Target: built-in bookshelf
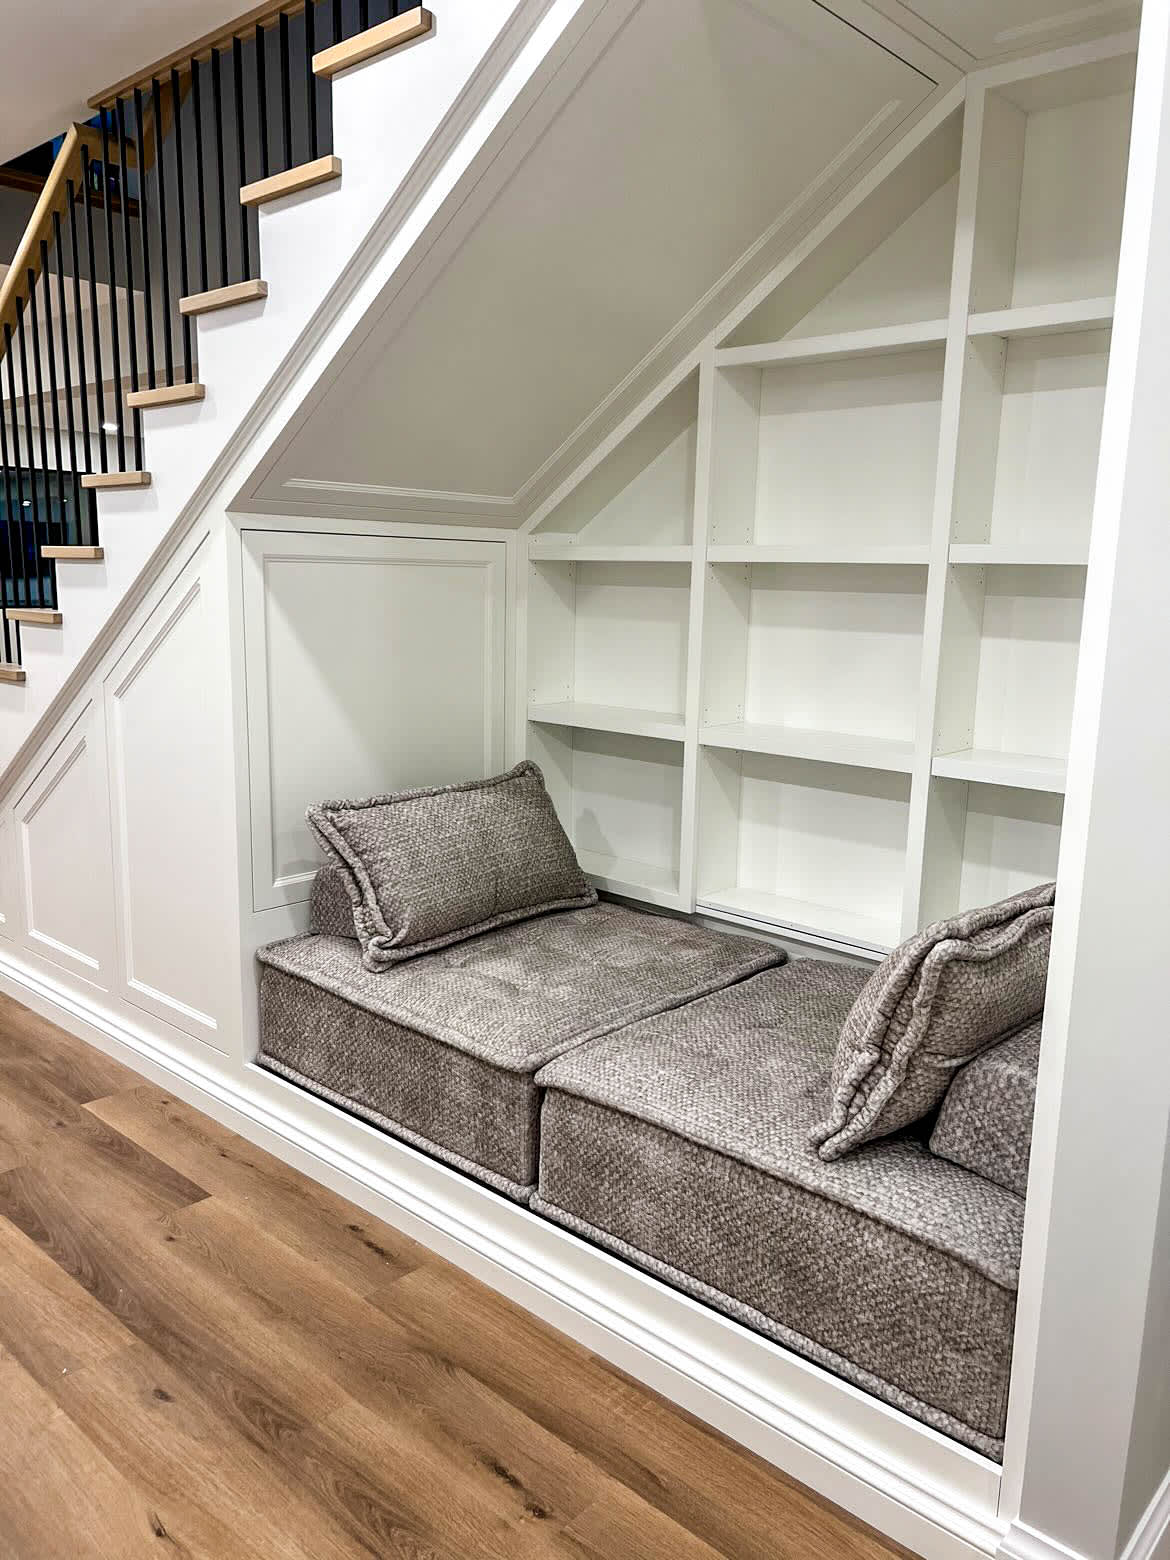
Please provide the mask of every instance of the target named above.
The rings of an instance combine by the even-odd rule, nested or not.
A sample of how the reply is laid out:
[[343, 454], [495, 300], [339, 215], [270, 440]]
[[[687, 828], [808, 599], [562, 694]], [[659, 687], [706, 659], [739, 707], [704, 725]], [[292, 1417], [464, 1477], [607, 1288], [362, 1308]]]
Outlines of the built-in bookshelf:
[[532, 525], [528, 537], [527, 732], [579, 854], [603, 889], [832, 947], [876, 955], [928, 921], [1048, 879], [1056, 870], [1116, 281], [1134, 67], [1127, 40], [1109, 41], [973, 77], [963, 109], [923, 122], [906, 151], [754, 292], [696, 355], [697, 368], [627, 418]]

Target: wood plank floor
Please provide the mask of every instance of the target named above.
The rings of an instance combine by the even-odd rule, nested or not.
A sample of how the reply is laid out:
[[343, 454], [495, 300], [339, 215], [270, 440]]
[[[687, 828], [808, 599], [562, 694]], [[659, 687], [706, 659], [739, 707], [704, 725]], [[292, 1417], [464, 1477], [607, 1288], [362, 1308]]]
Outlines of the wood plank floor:
[[553, 1560], [881, 1560], [904, 1553], [424, 1249], [6, 997], [0, 996], [0, 1560], [133, 1560], [146, 1555], [198, 1560]]

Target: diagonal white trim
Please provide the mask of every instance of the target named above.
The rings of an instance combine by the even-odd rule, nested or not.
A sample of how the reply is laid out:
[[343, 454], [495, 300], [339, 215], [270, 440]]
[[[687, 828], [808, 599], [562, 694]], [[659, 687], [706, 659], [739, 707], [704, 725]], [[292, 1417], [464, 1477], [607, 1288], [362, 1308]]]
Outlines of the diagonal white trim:
[[1170, 1560], [1170, 1469], [1131, 1535], [1121, 1556], [1121, 1560]]

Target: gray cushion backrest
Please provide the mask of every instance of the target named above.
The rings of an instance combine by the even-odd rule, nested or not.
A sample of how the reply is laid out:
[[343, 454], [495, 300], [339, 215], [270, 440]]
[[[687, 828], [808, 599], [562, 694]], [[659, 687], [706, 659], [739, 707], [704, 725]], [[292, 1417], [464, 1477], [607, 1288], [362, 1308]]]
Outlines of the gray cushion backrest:
[[1042, 1024], [1039, 1018], [963, 1067], [956, 1074], [946, 1094], [929, 1144], [931, 1152], [1022, 1196], [1026, 1194]]

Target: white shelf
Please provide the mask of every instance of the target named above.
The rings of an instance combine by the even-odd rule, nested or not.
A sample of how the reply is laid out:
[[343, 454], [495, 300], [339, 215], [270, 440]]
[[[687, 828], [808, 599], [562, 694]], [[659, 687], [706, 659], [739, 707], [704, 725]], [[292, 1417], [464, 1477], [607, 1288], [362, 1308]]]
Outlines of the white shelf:
[[914, 747], [911, 742], [829, 731], [746, 722], [702, 726], [699, 740], [705, 746], [839, 764], [909, 774], [913, 763]]
[[1114, 312], [1114, 297], [1100, 297], [1060, 303], [1025, 306], [972, 314], [968, 322], [968, 334], [973, 337], [993, 335], [1014, 338], [1106, 329], [1111, 328]]
[[1039, 755], [999, 751], [985, 748], [972, 748], [934, 757], [931, 771], [937, 777], [1061, 794], [1065, 789], [1067, 764], [1065, 760]]
[[531, 704], [528, 709], [528, 721], [596, 731], [682, 742], [684, 736], [684, 719], [681, 713], [648, 710], [637, 708], [565, 701], [561, 703]]
[[715, 357], [716, 367], [764, 367], [798, 364], [824, 363], [911, 350], [945, 346], [948, 322], [943, 318], [914, 323], [837, 333], [830, 335], [799, 338], [716, 350]]
[[712, 545], [708, 550], [708, 561], [717, 564], [835, 564], [926, 566], [929, 561], [929, 546], [925, 544], [877, 546], [847, 544], [834, 546], [817, 543]]
[[577, 855], [582, 869], [597, 888], [606, 892], [649, 902], [666, 908], [689, 909], [680, 894], [677, 874], [673, 870], [627, 858], [621, 858], [596, 852], [578, 850]]
[[900, 940], [900, 927], [893, 922], [856, 914], [842, 908], [738, 887], [700, 893], [696, 909], [745, 923], [782, 931], [787, 930], [815, 941], [829, 940], [851, 947], [879, 953], [889, 952]]
[[581, 562], [627, 564], [646, 563], [675, 563], [688, 564], [692, 561], [693, 549], [689, 546], [644, 546], [551, 544], [532, 541], [529, 546], [529, 559], [533, 562]]
[[951, 544], [949, 560], [952, 564], [987, 566], [998, 565], [1011, 566], [1085, 567], [1087, 563], [1087, 542], [1075, 542], [1065, 548], [1049, 543], [988, 542], [984, 543]]

